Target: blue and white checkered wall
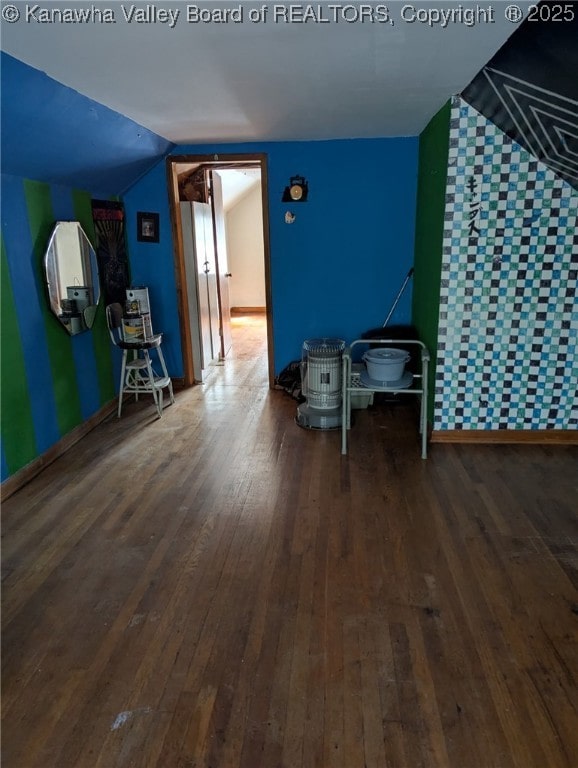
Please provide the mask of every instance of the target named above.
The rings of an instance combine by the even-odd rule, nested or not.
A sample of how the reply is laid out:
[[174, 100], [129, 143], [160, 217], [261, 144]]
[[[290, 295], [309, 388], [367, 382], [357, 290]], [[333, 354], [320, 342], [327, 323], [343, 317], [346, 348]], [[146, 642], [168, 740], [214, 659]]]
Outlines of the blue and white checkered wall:
[[578, 265], [578, 193], [460, 98], [456, 97], [452, 104], [442, 263], [434, 422], [435, 430], [578, 429], [578, 306], [576, 296]]

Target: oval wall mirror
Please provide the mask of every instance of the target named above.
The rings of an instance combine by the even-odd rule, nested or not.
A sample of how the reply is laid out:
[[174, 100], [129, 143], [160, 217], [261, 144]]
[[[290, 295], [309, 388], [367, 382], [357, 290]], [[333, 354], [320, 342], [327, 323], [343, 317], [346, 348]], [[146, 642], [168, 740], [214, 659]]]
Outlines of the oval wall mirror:
[[61, 221], [56, 223], [50, 238], [44, 257], [44, 268], [51, 309], [68, 333], [74, 335], [90, 329], [93, 324], [100, 296], [100, 288], [96, 253], [79, 223], [72, 221]]

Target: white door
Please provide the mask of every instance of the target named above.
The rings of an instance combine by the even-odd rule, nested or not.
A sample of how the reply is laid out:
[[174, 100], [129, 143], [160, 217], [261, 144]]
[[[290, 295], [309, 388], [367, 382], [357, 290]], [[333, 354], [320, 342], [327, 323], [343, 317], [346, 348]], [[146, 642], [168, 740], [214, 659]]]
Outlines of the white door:
[[211, 311], [209, 299], [208, 279], [211, 269], [211, 262], [210, 253], [207, 253], [206, 228], [207, 208], [210, 215], [210, 207], [207, 203], [191, 203], [193, 216], [193, 229], [198, 305], [198, 315], [197, 320], [201, 342], [201, 366], [203, 371], [209, 366], [213, 359], [213, 347], [211, 329]]
[[[207, 203], [192, 203], [195, 208], [199, 207], [199, 214], [195, 213], [195, 218], [202, 216], [204, 237], [204, 251], [203, 272], [205, 277], [206, 295], [206, 308], [207, 316], [203, 320], [207, 325], [210, 338], [210, 362], [218, 361], [221, 355], [220, 332], [220, 317], [217, 278], [216, 253], [214, 241], [212, 207]], [[199, 231], [201, 226], [199, 222]]]
[[220, 357], [224, 360], [232, 345], [229, 288], [229, 280], [230, 276], [228, 263], [224, 205], [223, 200], [222, 181], [218, 171], [209, 171], [209, 181], [211, 192], [211, 201], [213, 220], [218, 298], [219, 304], [220, 336]]
[[195, 381], [204, 382], [208, 367], [220, 357], [219, 321], [211, 206], [206, 203], [195, 203], [181, 202], [180, 207], [183, 238], [183, 250], [188, 302], [188, 316], [191, 340], [194, 376]]

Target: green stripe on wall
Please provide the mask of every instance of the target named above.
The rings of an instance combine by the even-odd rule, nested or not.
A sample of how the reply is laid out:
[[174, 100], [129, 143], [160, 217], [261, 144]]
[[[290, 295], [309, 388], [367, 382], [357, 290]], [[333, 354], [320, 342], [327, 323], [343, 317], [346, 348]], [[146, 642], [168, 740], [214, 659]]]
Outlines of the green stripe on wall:
[[430, 351], [431, 359], [428, 393], [428, 420], [433, 424], [435, 378], [439, 316], [439, 309], [446, 187], [449, 147], [449, 128], [451, 105], [449, 100], [432, 119], [420, 136], [419, 153], [415, 252], [413, 287], [413, 322], [421, 338]]
[[56, 407], [57, 421], [62, 437], [83, 421], [72, 347], [72, 339], [51, 312], [44, 287], [43, 256], [53, 227], [55, 223], [51, 200], [49, 185], [25, 179], [24, 188], [27, 205], [30, 230], [34, 251], [34, 265], [39, 291], [41, 312], [44, 320], [48, 351], [52, 375], [52, 382]]
[[[116, 393], [115, 388], [111, 349], [111, 342], [106, 323], [105, 308], [101, 299], [91, 334], [92, 338], [97, 368], [100, 403], [104, 405], [114, 398]], [[75, 216], [94, 247], [96, 246], [96, 236], [92, 214], [92, 202], [90, 194], [82, 191], [74, 190], [72, 194]]]
[[4, 242], [0, 239], [1, 262], [0, 283], [0, 297], [1, 301], [0, 314], [0, 363], [3, 373], [0, 403], [2, 415], [2, 438], [8, 471], [12, 474], [35, 459], [37, 450], [32, 411], [29, 394], [21, 339]]

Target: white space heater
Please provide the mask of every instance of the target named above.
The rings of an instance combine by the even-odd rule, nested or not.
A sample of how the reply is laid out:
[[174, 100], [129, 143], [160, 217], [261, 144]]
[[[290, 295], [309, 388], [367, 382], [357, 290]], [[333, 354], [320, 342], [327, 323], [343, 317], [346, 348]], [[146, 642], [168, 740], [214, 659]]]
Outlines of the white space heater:
[[335, 429], [341, 425], [342, 378], [342, 358], [346, 343], [342, 340], [333, 338], [318, 338], [304, 341], [302, 349], [301, 372], [301, 390], [306, 401], [298, 406], [296, 420], [299, 426], [312, 429]]

